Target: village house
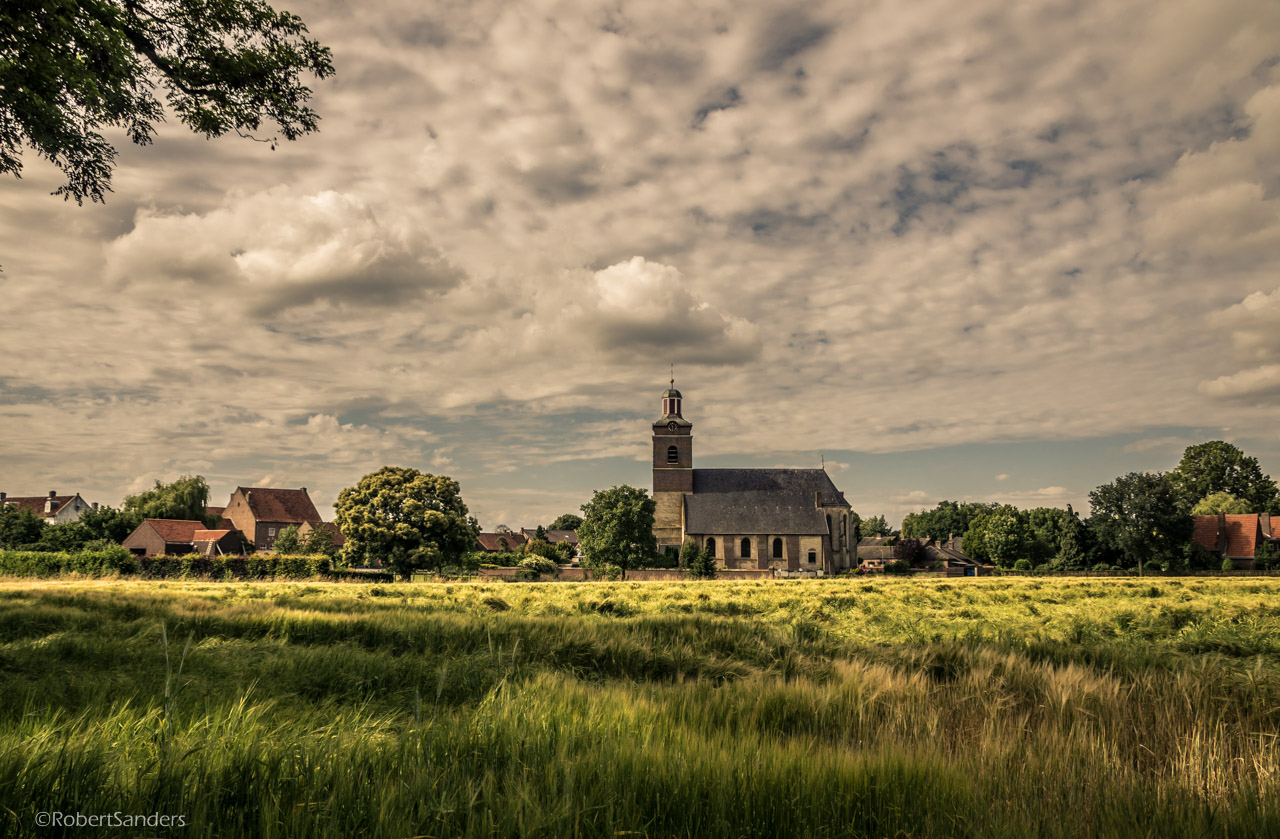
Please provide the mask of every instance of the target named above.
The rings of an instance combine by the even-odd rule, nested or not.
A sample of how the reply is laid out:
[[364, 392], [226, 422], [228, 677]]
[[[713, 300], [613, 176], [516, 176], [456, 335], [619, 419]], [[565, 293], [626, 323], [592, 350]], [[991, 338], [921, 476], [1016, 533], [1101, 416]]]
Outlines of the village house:
[[46, 496], [23, 497], [9, 496], [4, 492], [0, 492], [0, 504], [29, 510], [42, 518], [47, 524], [64, 523], [77, 520], [84, 512], [97, 509], [98, 503], [88, 503], [77, 493], [73, 495], [60, 495], [52, 489]]
[[122, 546], [137, 556], [147, 557], [161, 555], [183, 555], [195, 552], [195, 533], [208, 531], [205, 523], [200, 521], [156, 519], [146, 519], [123, 541]]
[[782, 468], [694, 469], [692, 450], [692, 423], [682, 416], [682, 396], [672, 383], [661, 397], [661, 416], [653, 424], [653, 496], [656, 505], [654, 533], [660, 549], [677, 553], [686, 539], [691, 539], [713, 555], [719, 566], [732, 569], [748, 568], [827, 574], [854, 566], [852, 509], [824, 469]]
[[1280, 547], [1280, 517], [1267, 514], [1233, 514], [1219, 513], [1215, 515], [1193, 516], [1193, 542], [1230, 560], [1237, 569], [1244, 570], [1252, 569], [1257, 549], [1268, 541]]
[[323, 521], [310, 498], [305, 487], [296, 489], [254, 488], [236, 487], [222, 513], [224, 524], [228, 523], [242, 534], [247, 542], [259, 550], [270, 550], [282, 530], [290, 526], [298, 527], [301, 533], [303, 525], [319, 526]]

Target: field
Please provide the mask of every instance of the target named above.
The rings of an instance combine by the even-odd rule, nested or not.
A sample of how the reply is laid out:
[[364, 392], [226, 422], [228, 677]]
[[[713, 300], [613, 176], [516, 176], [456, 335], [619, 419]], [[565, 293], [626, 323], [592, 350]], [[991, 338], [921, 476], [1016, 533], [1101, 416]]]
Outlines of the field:
[[[0, 581], [0, 836], [414, 837], [873, 836], [879, 837], [1280, 836], [1280, 584], [1272, 580], [1186, 578], [1151, 582], [1109, 579], [394, 585], [77, 581]], [[183, 827], [37, 827], [42, 813], [182, 816]]]

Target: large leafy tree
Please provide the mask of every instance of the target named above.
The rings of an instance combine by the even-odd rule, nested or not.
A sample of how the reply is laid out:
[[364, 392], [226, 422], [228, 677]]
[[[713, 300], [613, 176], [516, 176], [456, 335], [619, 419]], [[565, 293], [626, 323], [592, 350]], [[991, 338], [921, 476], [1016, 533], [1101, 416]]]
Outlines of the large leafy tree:
[[123, 513], [136, 515], [139, 519], [152, 518], [202, 521], [211, 526], [216, 525], [219, 517], [207, 515], [207, 504], [210, 492], [209, 487], [203, 476], [181, 476], [170, 484], [157, 480], [153, 488], [124, 498]]
[[448, 565], [460, 564], [463, 555], [472, 549], [478, 537], [479, 527], [461, 498], [459, 484], [448, 476], [424, 473], [411, 468], [387, 466], [365, 476], [354, 486], [342, 490], [335, 505], [335, 519], [346, 539], [343, 550], [349, 561], [361, 564], [377, 559], [407, 580], [414, 569], [427, 568], [439, 570]]
[[1179, 464], [1169, 476], [1179, 490], [1187, 508], [1214, 493], [1225, 492], [1245, 501], [1251, 506], [1247, 512], [1280, 513], [1280, 494], [1275, 481], [1262, 472], [1259, 461], [1232, 444], [1222, 441], [1211, 441], [1187, 447]]
[[578, 531], [579, 543], [587, 563], [594, 567], [614, 565], [625, 571], [632, 568], [637, 568], [652, 560], [657, 554], [657, 542], [653, 533], [655, 503], [644, 490], [622, 485], [594, 493], [592, 499], [581, 507], [585, 517]]
[[123, 542], [142, 521], [143, 516], [136, 512], [122, 511], [104, 505], [94, 509], [84, 511], [76, 521], [88, 529], [90, 540], [109, 540], [118, 544]]
[[571, 530], [576, 531], [583, 521], [582, 517], [572, 514], [564, 514], [558, 517], [547, 526], [546, 530]]
[[1192, 522], [1183, 503], [1183, 496], [1170, 474], [1132, 472], [1096, 489], [1089, 494], [1092, 511], [1089, 521], [1089, 529], [1101, 547], [1121, 557], [1124, 565], [1136, 564], [1140, 574], [1145, 564], [1155, 562], [1177, 566], [1184, 559], [1191, 534]]
[[334, 73], [329, 49], [306, 37], [307, 29], [300, 17], [273, 9], [261, 0], [6, 0], [0, 7], [0, 172], [20, 176], [23, 144], [61, 169], [69, 180], [54, 193], [78, 201], [103, 201], [117, 152], [99, 130], [120, 127], [135, 144], [149, 144], [164, 113], [155, 86], [162, 86], [166, 103], [193, 132], [212, 138], [233, 131], [247, 136], [269, 121], [287, 141], [317, 129], [318, 116], [307, 105], [311, 91], [300, 82], [304, 72], [322, 79]]

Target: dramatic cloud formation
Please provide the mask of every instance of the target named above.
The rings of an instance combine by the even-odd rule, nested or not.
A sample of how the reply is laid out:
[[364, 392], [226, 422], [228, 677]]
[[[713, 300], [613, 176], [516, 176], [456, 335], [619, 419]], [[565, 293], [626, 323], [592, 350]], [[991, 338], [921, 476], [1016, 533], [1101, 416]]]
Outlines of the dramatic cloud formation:
[[[49, 197], [57, 172], [30, 159], [24, 181], [0, 183], [0, 353], [0, 466], [9, 492], [80, 486], [111, 501], [155, 477], [199, 470], [221, 491], [259, 479], [309, 486], [324, 499], [386, 461], [455, 474], [485, 523], [533, 524], [576, 509], [596, 487], [646, 482], [647, 426], [672, 363], [696, 427], [698, 457], [811, 463], [824, 451], [861, 512], [908, 511], [950, 495], [1078, 505], [1093, 485], [1200, 439], [1231, 437], [1280, 466], [1280, 280], [1280, 7], [1270, 0], [977, 3], [701, 3], [692, 9], [659, 2], [301, 3], [290, 6], [334, 52], [338, 76], [315, 86], [322, 133], [271, 151], [259, 143], [202, 140], [171, 124], [149, 149], [124, 148], [109, 204], [78, 209]], [[1109, 473], [1066, 478], [995, 460], [964, 476], [904, 477], [906, 451], [1095, 438]], [[870, 475], [856, 453], [883, 453]]]

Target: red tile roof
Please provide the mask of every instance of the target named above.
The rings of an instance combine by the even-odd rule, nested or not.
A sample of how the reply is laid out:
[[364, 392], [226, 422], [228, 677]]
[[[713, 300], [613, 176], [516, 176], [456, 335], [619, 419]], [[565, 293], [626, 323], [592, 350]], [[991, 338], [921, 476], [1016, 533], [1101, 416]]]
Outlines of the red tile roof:
[[223, 529], [225, 530], [195, 530], [192, 536], [192, 541], [219, 541], [232, 531]]
[[1218, 515], [1201, 515], [1193, 517], [1193, 525], [1192, 542], [1215, 552], [1219, 549], [1218, 540]]
[[1225, 515], [1226, 521], [1227, 545], [1226, 556], [1239, 558], [1244, 557], [1252, 558], [1255, 554], [1256, 542], [1259, 529], [1258, 514], [1253, 514]]
[[487, 551], [500, 551], [505, 549], [499, 545], [499, 538], [505, 538], [507, 545], [506, 550], [516, 550], [527, 541], [524, 536], [517, 532], [505, 533], [480, 533], [478, 539], [481, 549]]
[[166, 542], [181, 543], [189, 543], [194, 541], [194, 534], [198, 531], [203, 531], [207, 528], [203, 522], [195, 521], [155, 519], [145, 519], [142, 526], [151, 526]]
[[46, 514], [45, 509], [46, 502], [50, 500], [49, 495], [34, 497], [20, 497], [6, 496], [4, 504], [10, 505], [29, 510], [41, 516], [56, 514], [67, 504], [74, 500], [76, 496], [72, 495], [53, 496], [54, 504], [52, 513]]
[[301, 523], [306, 522], [319, 523], [321, 518], [305, 489], [246, 488], [238, 486], [237, 491], [244, 495], [257, 522]]
[[222, 516], [226, 508], [223, 506], [206, 506], [206, 514], [210, 516], [215, 515]]

